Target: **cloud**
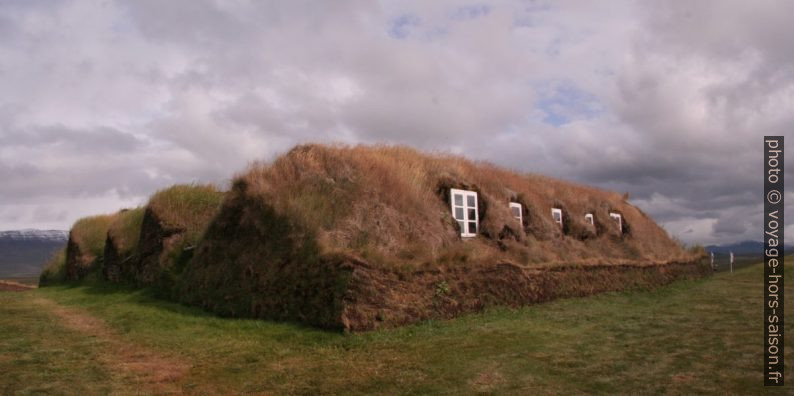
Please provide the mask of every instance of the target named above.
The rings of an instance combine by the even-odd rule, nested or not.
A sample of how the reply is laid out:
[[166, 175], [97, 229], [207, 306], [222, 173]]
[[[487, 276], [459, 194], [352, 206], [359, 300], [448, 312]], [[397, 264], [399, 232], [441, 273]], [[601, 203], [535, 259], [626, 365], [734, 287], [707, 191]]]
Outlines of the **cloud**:
[[85, 154], [97, 153], [102, 154], [111, 154], [140, 149], [145, 143], [139, 138], [131, 134], [107, 127], [101, 127], [84, 130], [79, 130], [60, 125], [48, 125], [16, 130], [11, 126], [5, 125], [6, 133], [0, 136], [0, 144], [6, 147], [23, 148], [39, 148], [47, 146], [62, 151], [68, 151]]
[[142, 203], [153, 192], [175, 182], [214, 182], [222, 185], [253, 160], [267, 160], [301, 142], [396, 143], [463, 154], [524, 171], [537, 172], [629, 193], [633, 202], [686, 242], [713, 243], [760, 237], [761, 169], [761, 135], [787, 134], [794, 123], [794, 56], [785, 2], [748, 5], [744, 2], [653, 3], [509, 2], [474, 3], [413, 1], [380, 3], [354, 0], [334, 3], [292, 2], [140, 1], [87, 1], [11, 2], [0, 8], [0, 164], [0, 228], [66, 228], [79, 216]]

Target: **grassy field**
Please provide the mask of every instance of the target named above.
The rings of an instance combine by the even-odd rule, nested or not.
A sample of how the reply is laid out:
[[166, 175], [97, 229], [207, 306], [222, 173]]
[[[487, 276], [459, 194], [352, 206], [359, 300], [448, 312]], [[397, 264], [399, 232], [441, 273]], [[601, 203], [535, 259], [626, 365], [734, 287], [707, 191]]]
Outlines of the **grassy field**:
[[[359, 334], [332, 333], [290, 324], [218, 318], [190, 308], [155, 299], [145, 291], [124, 290], [105, 285], [47, 287], [28, 292], [0, 292], [0, 390], [1, 394], [62, 393], [184, 393], [425, 394], [495, 393], [500, 394], [645, 394], [652, 393], [767, 394], [762, 385], [762, 324], [761, 265], [754, 265], [732, 273], [720, 273], [706, 280], [681, 282], [658, 289], [563, 300], [515, 310], [496, 309], [450, 321], [424, 323], [399, 329]], [[794, 387], [789, 357], [787, 383]], [[792, 355], [792, 337], [787, 338], [788, 357]], [[794, 266], [787, 266], [789, 275], [794, 273]]]

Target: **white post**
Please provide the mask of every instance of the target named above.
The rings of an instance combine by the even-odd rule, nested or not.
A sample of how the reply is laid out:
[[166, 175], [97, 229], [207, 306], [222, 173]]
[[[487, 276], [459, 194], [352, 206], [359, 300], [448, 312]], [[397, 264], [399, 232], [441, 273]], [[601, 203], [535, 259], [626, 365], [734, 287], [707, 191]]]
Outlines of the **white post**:
[[734, 255], [734, 254], [731, 250], [730, 255], [730, 269], [731, 273], [733, 273]]
[[714, 253], [712, 252], [710, 252], [710, 263], [713, 270], [716, 270], [716, 268], [714, 264]]

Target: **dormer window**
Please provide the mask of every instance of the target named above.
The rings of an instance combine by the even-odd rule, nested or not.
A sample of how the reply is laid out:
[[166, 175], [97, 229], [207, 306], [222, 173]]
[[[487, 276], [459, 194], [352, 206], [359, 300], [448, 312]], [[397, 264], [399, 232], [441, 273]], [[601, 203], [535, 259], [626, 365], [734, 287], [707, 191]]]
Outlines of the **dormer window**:
[[559, 224], [562, 228], [563, 224], [562, 210], [558, 208], [552, 208], [551, 211], [552, 217], [555, 223]]
[[610, 218], [614, 220], [616, 223], [619, 231], [622, 233], [622, 216], [618, 213], [610, 212], [609, 214]]
[[454, 189], [450, 189], [452, 215], [459, 224], [461, 232], [461, 237], [473, 237], [477, 235], [478, 222], [477, 193], [473, 191]]
[[514, 202], [510, 202], [509, 205], [510, 210], [513, 217], [517, 219], [519, 223], [523, 225], [522, 212], [522, 205], [519, 203]]
[[594, 225], [594, 217], [592, 213], [588, 213], [586, 214], [585, 215], [585, 219], [586, 223], [591, 224], [589, 225]]

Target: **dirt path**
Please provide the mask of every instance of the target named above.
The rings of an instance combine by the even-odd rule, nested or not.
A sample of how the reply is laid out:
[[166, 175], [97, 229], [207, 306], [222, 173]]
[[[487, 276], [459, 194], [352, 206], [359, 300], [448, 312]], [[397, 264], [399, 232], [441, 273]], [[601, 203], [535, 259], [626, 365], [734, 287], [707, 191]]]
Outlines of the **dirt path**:
[[130, 389], [132, 393], [153, 394], [182, 394], [182, 389], [179, 384], [180, 380], [190, 368], [189, 364], [173, 357], [167, 357], [124, 340], [101, 320], [79, 309], [62, 306], [51, 300], [43, 298], [37, 298], [32, 302], [58, 317], [63, 325], [68, 328], [99, 339], [103, 344], [104, 352], [98, 355], [99, 360], [108, 367], [111, 373], [119, 375], [136, 384], [137, 389]]
[[0, 280], [0, 291], [25, 291], [30, 290], [35, 288], [35, 286], [26, 285], [16, 282], [10, 281]]

